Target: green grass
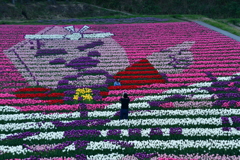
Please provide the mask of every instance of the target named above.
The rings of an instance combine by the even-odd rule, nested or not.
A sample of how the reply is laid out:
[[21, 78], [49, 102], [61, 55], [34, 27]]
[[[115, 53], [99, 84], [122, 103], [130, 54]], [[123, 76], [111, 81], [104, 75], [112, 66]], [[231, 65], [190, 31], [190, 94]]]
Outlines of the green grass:
[[[204, 22], [221, 29], [229, 32], [238, 36], [240, 36], [240, 30], [231, 26], [228, 25], [228, 23], [233, 23], [231, 24], [237, 25], [240, 23], [240, 19], [239, 18], [231, 19], [225, 19], [217, 20], [211, 19], [201, 15], [182, 15], [176, 14], [178, 15], [123, 15], [103, 16], [91, 17], [77, 18], [80, 19], [93, 19], [97, 18], [101, 19], [116, 18], [116, 19], [123, 18], [127, 18], [146, 17], [152, 17], [164, 19], [169, 19], [169, 21], [161, 22], [162, 23], [175, 22], [179, 22], [184, 21], [184, 19], [189, 21], [194, 20], [199, 20]], [[52, 25], [49, 23], [45, 23], [39, 22], [36, 20], [25, 20], [21, 21], [7, 20], [0, 20], [0, 24], [13, 24], [24, 25]], [[81, 22], [76, 22], [64, 23], [60, 21], [56, 24], [62, 25], [60, 24], [70, 24], [74, 25], [81, 24], [105, 24], [107, 23]], [[67, 18], [63, 18], [61, 19], [65, 19]]]
[[[92, 17], [76, 18], [77, 19], [97, 19], [95, 18], [104, 19], [114, 18], [118, 19], [123, 18], [128, 18], [145, 17], [151, 17], [164, 19], [168, 19], [170, 20], [164, 22], [177, 22], [182, 21], [171, 17], [173, 16], [171, 15], [116, 15], [112, 16], [102, 16]], [[50, 24], [48, 23], [41, 23], [37, 21], [39, 20], [26, 20], [20, 21], [8, 20], [0, 20], [0, 24], [11, 24], [28, 25], [39, 25]], [[85, 22], [76, 22], [66, 23], [60, 22], [57, 24], [74, 24], [72, 25], [79, 24], [106, 24], [104, 23]], [[56, 20], [62, 20], [60, 19], [53, 19]], [[66, 18], [61, 18], [64, 19], [68, 19]]]
[[240, 24], [240, 18], [236, 18], [222, 19], [211, 19], [201, 15], [178, 15], [179, 18], [189, 20], [197, 20], [202, 21], [216, 27], [229, 32], [238, 36], [240, 36], [240, 30], [229, 25], [228, 24], [228, 23], [232, 23], [232, 24], [236, 25]]
[[240, 36], [240, 30], [230, 26], [221, 22], [209, 19], [206, 19], [202, 20], [202, 21], [216, 27], [229, 32], [238, 36]]

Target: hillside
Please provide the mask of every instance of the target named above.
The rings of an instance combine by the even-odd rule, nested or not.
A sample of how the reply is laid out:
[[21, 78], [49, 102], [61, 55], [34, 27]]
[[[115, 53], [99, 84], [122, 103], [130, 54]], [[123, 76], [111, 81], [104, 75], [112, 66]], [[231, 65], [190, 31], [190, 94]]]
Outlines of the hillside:
[[109, 9], [102, 9], [101, 7], [97, 7], [83, 3], [56, 3], [55, 5], [49, 4], [46, 2], [35, 2], [37, 3], [18, 4], [14, 5], [10, 3], [2, 3], [0, 6], [0, 19], [3, 20], [21, 20], [32, 19], [30, 20], [36, 19], [34, 20], [41, 19], [52, 19], [73, 18], [90, 17], [101, 16], [110, 16], [119, 15], [123, 15], [125, 14], [118, 11], [114, 11]]
[[[22, 0], [16, 1], [15, 5], [12, 4], [10, 0], [2, 0], [0, 4], [0, 20], [6, 20], [13, 19], [11, 20], [32, 19], [51, 19], [70, 18], [91, 17], [102, 16], [125, 15], [129, 15], [133, 14], [138, 15], [162, 15], [185, 14], [194, 14], [203, 15], [208, 17], [217, 19], [224, 18], [240, 18], [240, 1], [234, 0], [224, 1], [226, 0], [190, 0], [186, 1], [170, 0], [166, 1], [160, 0], [150, 0], [146, 1], [140, 0], [123, 0], [119, 1], [115, 0], [69, 0], [65, 1], [55, 0], [37, 0], [39, 1], [31, 0]], [[53, 3], [49, 3], [49, 1], [56, 1]]]

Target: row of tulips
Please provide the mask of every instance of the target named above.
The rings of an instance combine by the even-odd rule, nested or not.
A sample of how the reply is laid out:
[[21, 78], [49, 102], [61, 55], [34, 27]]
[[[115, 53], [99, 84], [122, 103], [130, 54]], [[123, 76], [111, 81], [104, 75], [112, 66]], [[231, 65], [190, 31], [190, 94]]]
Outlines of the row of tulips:
[[[171, 140], [167, 141], [159, 140], [138, 141], [134, 140], [136, 141], [129, 141], [127, 142], [133, 144], [133, 147], [121, 147], [120, 145], [116, 145], [111, 143], [112, 142], [105, 141], [97, 142], [93, 142], [85, 141], [88, 143], [81, 147], [87, 149], [81, 152], [86, 154], [90, 149], [91, 151], [92, 149], [93, 153], [98, 153], [95, 151], [102, 151], [103, 153], [111, 151], [112, 152], [117, 152], [123, 149], [124, 148], [126, 154], [127, 153], [131, 153], [134, 151], [133, 150], [142, 152], [147, 149], [151, 151], [159, 151], [162, 149], [171, 149], [169, 150], [178, 149], [178, 153], [182, 151], [188, 151], [192, 152], [189, 150], [196, 151], [201, 151], [210, 152], [215, 150], [222, 151], [223, 151], [225, 154], [227, 149], [232, 149], [232, 153], [237, 153], [237, 150], [239, 146], [239, 141], [237, 140], [200, 140], [196, 141], [190, 140]], [[6, 154], [23, 155], [28, 155], [33, 154], [33, 150], [27, 149], [27, 146], [23, 147], [23, 145], [18, 145], [16, 146], [0, 146], [1, 151]], [[69, 143], [61, 146], [61, 149], [57, 149], [59, 154], [63, 156], [65, 154], [70, 153], [73, 151], [78, 150], [78, 145], [76, 141], [74, 142], [68, 141]], [[79, 142], [84, 143], [84, 140]]]
[[[174, 117], [187, 116], [185, 117], [194, 116], [210, 116], [208, 117], [215, 116], [222, 116], [239, 115], [240, 113], [239, 109], [231, 109], [233, 108], [227, 109], [222, 109], [224, 108], [220, 109], [193, 109], [181, 110], [177, 109], [173, 110], [134, 110], [129, 112], [129, 116], [133, 118], [136, 117], [143, 117], [147, 116], [156, 117], [163, 117], [167, 116], [170, 117]], [[80, 117], [81, 115], [80, 111], [77, 112], [57, 113], [50, 113], [48, 114], [44, 112], [40, 113], [23, 113], [11, 114], [3, 115], [0, 117], [0, 121], [14, 121], [27, 120], [25, 121], [32, 120], [39, 120], [43, 121], [47, 120], [66, 119], [64, 118], [73, 119]], [[88, 111], [87, 116], [89, 118], [96, 118], [100, 117], [111, 118], [115, 116], [116, 112], [117, 111]]]
[[[134, 154], [135, 158], [141, 159], [152, 158], [154, 152], [183, 154], [190, 153], [218, 153], [232, 155], [239, 155], [238, 147], [239, 141], [234, 139], [240, 134], [237, 125], [239, 114], [237, 108], [240, 104], [237, 100], [239, 88], [238, 79], [231, 75], [239, 72], [238, 61], [239, 44], [224, 36], [200, 26], [192, 22], [179, 22], [181, 23], [152, 24], [98, 25], [91, 25], [93, 30], [113, 33], [114, 36], [100, 39], [98, 46], [93, 46], [99, 39], [92, 39], [82, 38], [81, 42], [76, 40], [27, 40], [14, 46], [4, 53], [22, 73], [23, 77], [29, 81], [30, 85], [39, 84], [51, 88], [58, 85], [68, 93], [78, 89], [71, 86], [80, 83], [71, 79], [81, 74], [85, 85], [104, 82], [99, 79], [106, 79], [101, 72], [97, 73], [93, 70], [103, 70], [115, 75], [119, 70], [123, 75], [114, 77], [121, 79], [123, 86], [119, 87], [100, 84], [111, 91], [101, 90], [100, 95], [104, 96], [103, 101], [96, 104], [87, 104], [83, 110], [79, 110], [79, 105], [69, 105], [65, 104], [55, 105], [50, 105], [43, 100], [32, 100], [28, 99], [15, 102], [15, 97], [20, 95], [22, 97], [28, 94], [45, 94], [45, 91], [34, 90], [30, 91], [24, 90], [15, 95], [9, 94], [10, 88], [17, 88], [14, 83], [10, 84], [11, 81], [24, 81], [16, 72], [13, 80], [4, 78], [14, 72], [13, 67], [3, 71], [5, 77], [1, 78], [1, 82], [9, 85], [9, 89], [4, 88], [4, 93], [0, 95], [2, 105], [13, 105], [0, 107], [0, 111], [6, 115], [1, 118], [1, 137], [2, 141], [0, 157], [13, 158], [13, 153], [18, 157], [25, 158], [35, 155], [41, 150], [47, 157], [76, 155], [81, 149], [81, 155], [76, 156], [76, 159], [90, 159], [90, 155], [97, 159], [122, 159], [125, 155], [148, 150], [148, 154]], [[129, 121], [118, 121], [120, 105], [118, 101], [123, 92], [129, 93], [131, 100], [130, 106]], [[48, 27], [38, 33], [44, 35], [57, 34], [70, 36], [69, 32], [58, 26]], [[90, 139], [68, 141], [65, 136], [69, 137], [80, 136], [76, 133], [85, 133], [84, 130], [88, 130], [90, 135], [99, 131], [101, 136]], [[56, 46], [66, 50], [54, 58], [43, 54], [42, 50], [60, 49]], [[79, 73], [76, 63], [80, 62], [79, 53], [88, 61], [84, 67], [97, 65], [93, 68], [84, 69]], [[136, 76], [147, 79], [152, 79], [151, 83], [137, 84]], [[112, 139], [108, 136], [115, 133], [125, 137], [126, 141], [121, 141], [119, 137]], [[60, 57], [63, 64], [48, 64]], [[154, 139], [152, 135], [161, 133], [165, 136], [163, 140], [158, 136]], [[30, 74], [21, 62], [25, 63], [31, 71]], [[154, 83], [163, 78], [167, 83]], [[10, 35], [4, 39], [10, 39], [14, 37], [14, 31]], [[4, 57], [4, 66], [11, 64]], [[53, 89], [49, 95], [63, 95], [58, 93], [54, 94]], [[120, 152], [117, 154], [109, 155], [108, 152]], [[189, 61], [187, 65], [183, 65], [187, 57]], [[61, 78], [70, 80], [58, 82]], [[182, 133], [173, 137], [172, 133]], [[132, 84], [125, 87], [124, 82]], [[45, 110], [49, 113], [40, 113]], [[36, 34], [29, 32], [24, 34]], [[152, 78], [158, 79], [153, 82]], [[68, 94], [69, 98], [74, 95]], [[21, 138], [27, 143], [25, 145]], [[139, 63], [140, 58], [144, 59]], [[93, 90], [101, 87], [97, 86]], [[95, 79], [100, 81], [91, 81]], [[172, 31], [176, 31], [173, 35]]]
[[[19, 140], [21, 145], [21, 140], [25, 141], [25, 143], [42, 141], [51, 140], [51, 141], [58, 140], [64, 140], [62, 139], [68, 140], [65, 138], [73, 138], [71, 137], [85, 139], [89, 137], [107, 138], [114, 138], [118, 140], [119, 136], [125, 138], [131, 138], [131, 134], [130, 130], [124, 129], [116, 129], [114, 130], [71, 130], [70, 135], [68, 136], [65, 135], [69, 132], [68, 131], [36, 132], [26, 132], [14, 134], [1, 134], [0, 138], [2, 142], [8, 141], [8, 143], [10, 143], [19, 144], [14, 140]], [[177, 129], [178, 131], [180, 129], [179, 128], [162, 128], [154, 132], [154, 128], [150, 128], [138, 129], [140, 130], [139, 134], [135, 135], [136, 136], [144, 138], [148, 137], [149, 138], [154, 138], [154, 136], [157, 136], [157, 139], [169, 140], [172, 136], [176, 135], [180, 135], [179, 139], [183, 138], [188, 139], [207, 139], [210, 137], [213, 139], [226, 138], [230, 136], [238, 137], [240, 134], [239, 128], [237, 128], [231, 127], [230, 131], [226, 131], [221, 128], [181, 128], [179, 133], [174, 133], [173, 131]], [[115, 130], [119, 130], [119, 133], [115, 134], [111, 134], [111, 132], [115, 132]], [[177, 136], [174, 137], [177, 138]]]
[[[140, 152], [142, 153], [137, 153], [132, 155], [128, 155], [124, 156], [124, 155], [119, 153], [103, 154], [90, 155], [89, 157], [87, 154], [86, 158], [92, 160], [99, 159], [110, 160], [114, 159], [119, 160], [130, 160], [128, 159], [135, 160], [147, 158], [150, 158], [150, 160], [190, 160], [207, 159], [216, 160], [223, 159], [227, 159], [238, 160], [239, 158], [239, 156], [231, 156], [223, 155], [223, 156], [216, 154], [193, 154], [182, 155], [168, 154], [158, 154], [160, 153], [153, 154], [155, 153], [151, 154], [144, 152]], [[61, 157], [45, 158], [41, 158], [41, 160], [77, 160], [77, 157], [78, 159], [80, 155], [76, 155], [76, 157]], [[22, 159], [15, 159], [16, 160], [24, 160]], [[28, 157], [27, 159], [23, 159], [25, 160], [29, 160]], [[9, 159], [9, 160], [13, 160], [13, 159]], [[82, 155], [81, 155], [82, 157], [84, 156]]]
[[62, 128], [68, 127], [87, 126], [91, 125], [91, 124], [97, 127], [101, 127], [105, 128], [110, 127], [121, 127], [119, 126], [126, 127], [147, 126], [168, 126], [168, 125], [185, 127], [189, 125], [192, 126], [207, 126], [207, 125], [216, 127], [222, 125], [222, 121], [221, 118], [170, 118], [166, 119], [156, 118], [148, 118], [144, 119], [140, 118], [142, 119], [132, 119], [124, 123], [118, 120], [109, 120], [111, 119], [101, 120], [98, 119], [94, 120], [80, 120], [66, 121], [60, 122], [62, 121], [44, 122], [35, 122], [17, 123], [13, 123], [1, 124], [0, 127], [0, 131], [4, 132], [15, 131], [25, 131], [30, 129], [34, 129], [35, 130], [40, 128], [41, 129], [45, 130], [52, 129], [56, 129], [59, 127], [64, 127]]

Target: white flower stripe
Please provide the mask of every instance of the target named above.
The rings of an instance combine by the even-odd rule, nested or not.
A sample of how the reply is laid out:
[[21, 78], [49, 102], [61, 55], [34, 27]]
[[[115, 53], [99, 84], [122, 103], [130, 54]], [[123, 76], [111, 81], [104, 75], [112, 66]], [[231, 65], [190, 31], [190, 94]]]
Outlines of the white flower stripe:
[[[165, 95], [165, 93], [166, 92], [161, 93], [164, 94], [164, 95], [155, 95], [147, 96], [140, 98], [135, 99], [134, 101], [156, 101], [163, 100], [168, 97], [172, 95]], [[193, 98], [191, 95], [187, 94], [182, 94], [180, 95], [187, 96], [186, 98], [189, 99], [200, 100], [205, 99], [209, 99], [215, 94], [197, 94], [193, 95]]]
[[70, 145], [65, 147], [62, 151], [62, 152], [75, 151], [76, 149], [74, 144], [73, 143]]
[[117, 160], [119, 160], [124, 157], [124, 154], [114, 153], [110, 153], [112, 154], [104, 154], [106, 155], [102, 154], [91, 155], [87, 155], [87, 159], [90, 160], [114, 160], [112, 159]]
[[0, 145], [0, 151], [2, 151], [4, 153], [10, 153], [14, 155], [15, 154], [19, 154], [17, 155], [22, 154], [30, 153], [34, 152], [25, 148], [21, 145], [15, 146], [4, 146]]
[[[151, 106], [146, 102], [141, 102], [137, 103], [131, 103], [130, 105], [131, 109], [144, 109], [151, 108]], [[106, 106], [106, 109], [120, 109], [121, 108], [121, 104], [120, 103], [117, 103], [113, 104]]]
[[181, 94], [192, 93], [197, 94], [195, 93], [200, 93], [204, 94], [204, 93], [208, 94], [209, 92], [205, 90], [201, 90], [198, 88], [190, 88], [192, 89], [186, 88], [187, 89], [183, 88], [185, 89], [178, 88], [180, 89], [171, 89], [167, 91], [162, 92], [165, 94]]
[[188, 86], [189, 87], [200, 87], [198, 88], [203, 87], [211, 87], [212, 83], [213, 82], [198, 82], [200, 83], [196, 83]]
[[[188, 148], [194, 148], [225, 149], [236, 149], [240, 147], [240, 141], [238, 140], [213, 140], [209, 139], [211, 140], [199, 140], [195, 141], [191, 140], [167, 140], [169, 141], [158, 140], [136, 141], [129, 141], [128, 143], [134, 144], [134, 149], [147, 149], [151, 148], [162, 149], [168, 149], [172, 148], [176, 149], [180, 149], [180, 150]], [[116, 145], [109, 142], [94, 142], [92, 141], [87, 145], [86, 150], [102, 150], [107, 149], [111, 150], [116, 149], [121, 149], [122, 151], [122, 147], [120, 145]], [[16, 146], [0, 146], [0, 150], [5, 153], [18, 154], [24, 154], [34, 152], [32, 151], [27, 149], [20, 145]], [[65, 152], [69, 150], [73, 150], [75, 148], [74, 145], [70, 145], [64, 148], [62, 152]], [[91, 159], [92, 158], [103, 156], [99, 155], [95, 155], [94, 157], [92, 156], [87, 156]], [[119, 154], [112, 153], [112, 157], [113, 155], [118, 156], [118, 155]], [[119, 155], [119, 156], [120, 157], [124, 155]]]
[[[156, 140], [136, 141], [138, 140], [132, 141], [128, 141], [128, 143], [130, 143], [134, 144], [134, 149], [148, 149], [152, 148], [157, 149], [168, 149], [173, 148], [183, 150], [181, 149], [192, 148], [204, 148], [223, 149], [236, 149], [240, 147], [240, 140], [214, 140], [208, 139], [210, 140], [196, 140], [198, 141], [190, 140], [169, 140], [165, 141], [161, 140]], [[86, 148], [86, 150], [96, 150], [111, 149], [109, 150], [116, 149], [120, 149], [119, 147], [121, 146], [117, 145], [113, 145], [108, 143], [110, 142], [93, 142], [91, 141]]]
[[[3, 113], [10, 112], [17, 112], [15, 113], [20, 112], [19, 110], [13, 107], [9, 106], [0, 106], [0, 112], [5, 112]], [[1, 116], [3, 116], [2, 114]]]
[[[135, 117], [148, 116], [199, 116], [225, 116], [236, 115], [240, 115], [240, 110], [238, 109], [226, 109], [222, 108], [220, 109], [198, 109], [178, 110], [180, 109], [172, 110], [153, 110], [147, 111], [143, 110], [129, 113], [129, 116]], [[0, 120], [1, 121], [6, 121], [27, 120], [41, 120], [48, 119], [52, 120], [66, 118], [79, 118], [80, 116], [80, 112], [65, 113], [61, 113], [61, 114], [54, 112], [56, 113], [50, 114], [37, 113], [31, 114], [33, 113], [28, 113], [24, 114], [24, 113], [17, 114], [13, 114], [1, 115]], [[101, 117], [109, 117], [107, 118], [113, 117], [116, 113], [116, 111], [89, 111], [88, 113], [88, 117], [94, 118]], [[131, 106], [132, 108], [132, 103]]]
[[[192, 125], [213, 125], [217, 126], [222, 125], [222, 121], [221, 118], [175, 118], [161, 119], [156, 118], [152, 119], [144, 119], [130, 120], [123, 123], [119, 120], [112, 120], [108, 123], [107, 123], [103, 126], [126, 126], [130, 127], [130, 126], [134, 127], [140, 125], [144, 126], [149, 125], [153, 126], [172, 125], [181, 125], [185, 126]], [[50, 122], [28, 122], [26, 123], [9, 123], [1, 125], [0, 126], [0, 131], [9, 131], [9, 132], [17, 130], [22, 130], [22, 131], [30, 129], [37, 129], [35, 130], [42, 129], [53, 129], [56, 127]], [[73, 122], [71, 121], [62, 121], [60, 122], [66, 123]]]
[[169, 125], [180, 125], [184, 126], [193, 125], [213, 125], [217, 126], [222, 125], [222, 121], [221, 118], [177, 118], [159, 119], [156, 118], [152, 119], [143, 119], [131, 120], [133, 119], [123, 122], [119, 120], [113, 120], [110, 122], [105, 124], [105, 126], [124, 126], [133, 127], [141, 125], [143, 126], [148, 125], [150, 125], [154, 127], [156, 126]]
[[27, 137], [22, 140], [31, 140], [29, 141], [34, 140], [44, 140], [42, 139], [46, 140], [50, 140], [63, 139], [64, 137], [64, 133], [63, 131], [60, 131], [56, 132], [41, 132], [40, 134], [32, 136]]
[[9, 132], [17, 130], [22, 130], [22, 131], [30, 129], [51, 129], [55, 128], [55, 124], [54, 126], [51, 122], [44, 122], [46, 123], [40, 122], [28, 122], [24, 123], [14, 123], [0, 124], [0, 131], [7, 131]]

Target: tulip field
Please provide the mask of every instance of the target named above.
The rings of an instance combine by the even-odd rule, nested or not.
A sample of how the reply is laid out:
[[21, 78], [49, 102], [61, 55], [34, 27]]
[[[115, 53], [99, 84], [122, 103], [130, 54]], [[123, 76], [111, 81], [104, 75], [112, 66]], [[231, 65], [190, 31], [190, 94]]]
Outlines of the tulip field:
[[[51, 160], [170, 160], [187, 160], [210, 159], [214, 160], [227, 159], [240, 160], [240, 42], [193, 22], [166, 22], [160, 23], [105, 24], [71, 25], [0, 25], [0, 159]], [[130, 97], [129, 112], [129, 120], [119, 120], [121, 105], [119, 101], [125, 91]], [[121, 86], [114, 86], [114, 80], [120, 78]]]

